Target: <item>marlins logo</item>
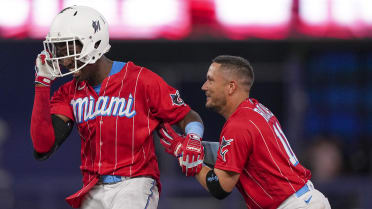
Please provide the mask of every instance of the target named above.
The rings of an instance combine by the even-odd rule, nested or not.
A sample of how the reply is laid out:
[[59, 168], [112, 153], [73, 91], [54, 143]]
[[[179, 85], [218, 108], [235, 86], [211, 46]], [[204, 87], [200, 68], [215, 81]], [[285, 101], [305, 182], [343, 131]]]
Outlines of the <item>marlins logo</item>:
[[175, 94], [170, 94], [172, 102], [174, 105], [178, 105], [179, 106], [184, 105], [184, 101], [181, 99], [178, 89]]
[[101, 30], [100, 25], [100, 24], [99, 20], [95, 21], [92, 21], [92, 26], [94, 30], [94, 33], [96, 33], [96, 32]]
[[220, 151], [219, 153], [223, 160], [224, 161], [226, 162], [225, 156], [228, 151], [229, 151], [226, 147], [231, 144], [231, 141], [232, 143], [233, 139], [226, 140], [224, 136], [222, 137], [222, 141], [220, 145]]

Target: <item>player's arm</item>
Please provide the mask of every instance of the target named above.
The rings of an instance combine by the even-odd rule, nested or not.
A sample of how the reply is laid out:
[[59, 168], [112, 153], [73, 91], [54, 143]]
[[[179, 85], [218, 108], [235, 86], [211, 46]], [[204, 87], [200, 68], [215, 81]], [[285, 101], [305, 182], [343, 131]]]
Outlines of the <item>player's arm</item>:
[[216, 164], [218, 150], [219, 148], [219, 144], [218, 142], [206, 141], [202, 141], [202, 143], [204, 150], [204, 158], [203, 163], [209, 167], [212, 168], [214, 168], [215, 162]]
[[[34, 155], [35, 159], [40, 160], [40, 161], [48, 159], [64, 142], [70, 134], [73, 128], [73, 121], [67, 117], [63, 115], [57, 115], [53, 114], [52, 113], [51, 118], [53, 129], [54, 134], [49, 136], [48, 135], [49, 140], [54, 141], [54, 143], [50, 149], [47, 150], [49, 151], [43, 152], [38, 152], [35, 148], [34, 151]], [[38, 138], [38, 135], [33, 137]], [[37, 140], [39, 139], [34, 139]]]
[[[215, 168], [213, 169], [207, 166], [203, 166], [200, 164], [192, 168], [195, 175], [200, 184], [215, 197], [219, 199], [222, 199], [229, 195], [235, 186], [239, 179], [240, 174], [235, 172], [227, 171]], [[174, 147], [174, 145], [180, 145], [179, 141], [183, 140], [181, 136], [176, 133], [169, 124], [165, 123], [166, 124], [161, 124], [160, 128], [158, 132], [161, 139], [161, 144], [167, 149], [171, 149], [176, 157], [179, 149], [178, 147]], [[205, 160], [204, 156], [209, 156], [208, 158], [210, 159], [208, 164], [214, 165], [216, 161], [218, 148], [218, 143], [210, 142], [206, 142], [200, 147], [203, 147], [200, 154]], [[179, 165], [183, 166], [182, 161]]]
[[35, 82], [35, 94], [33, 110], [31, 120], [31, 136], [34, 148], [34, 157], [39, 160], [44, 160], [50, 157], [50, 156], [64, 141], [71, 132], [73, 125], [72, 121], [64, 115], [50, 115], [50, 86], [55, 77], [50, 73], [52, 69], [46, 62], [45, 59], [48, 54], [43, 52], [37, 56], [35, 69], [36, 73]]
[[[169, 123], [163, 123], [159, 125], [158, 134], [160, 138], [160, 142], [168, 153], [178, 158], [181, 167], [183, 172], [188, 176], [193, 176], [201, 170], [204, 157], [204, 148], [203, 148], [201, 135], [203, 134], [204, 127], [201, 127], [201, 131], [197, 125], [199, 124], [203, 125], [199, 122], [190, 122], [185, 128], [186, 136], [181, 136], [176, 133], [173, 129]], [[188, 127], [191, 123], [192, 127]], [[198, 123], [194, 125], [193, 123]], [[198, 131], [200, 131], [199, 135]]]
[[197, 174], [195, 176], [199, 183], [217, 199], [223, 199], [228, 196], [236, 185], [239, 179], [240, 175], [240, 174], [235, 172], [218, 169], [216, 168], [212, 169], [206, 166], [203, 166], [200, 172]]
[[199, 133], [194, 133], [197, 134], [201, 137], [202, 137], [203, 133], [200, 133], [201, 130], [202, 129], [203, 131], [204, 129], [202, 120], [200, 116], [196, 111], [192, 110], [190, 110], [188, 114], [176, 124], [186, 133], [189, 131], [188, 128], [189, 127], [193, 128], [192, 125], [193, 124], [197, 124], [198, 127], [195, 127], [195, 129], [200, 129], [196, 132], [200, 132]]

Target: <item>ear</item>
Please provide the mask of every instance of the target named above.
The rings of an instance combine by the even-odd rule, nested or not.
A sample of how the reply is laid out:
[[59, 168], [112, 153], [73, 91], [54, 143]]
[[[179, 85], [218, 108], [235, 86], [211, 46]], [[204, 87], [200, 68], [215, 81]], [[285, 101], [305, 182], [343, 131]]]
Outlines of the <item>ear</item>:
[[228, 85], [228, 94], [231, 95], [237, 90], [237, 82], [233, 80], [229, 82]]

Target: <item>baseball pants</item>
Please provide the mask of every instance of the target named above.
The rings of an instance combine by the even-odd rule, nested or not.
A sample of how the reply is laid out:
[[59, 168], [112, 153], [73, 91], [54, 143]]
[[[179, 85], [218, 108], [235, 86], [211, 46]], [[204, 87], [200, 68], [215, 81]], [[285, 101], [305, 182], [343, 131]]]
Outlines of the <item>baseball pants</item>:
[[327, 198], [319, 191], [315, 189], [311, 181], [307, 182], [308, 191], [300, 195], [296, 194], [296, 193], [292, 195], [283, 202], [278, 208], [279, 209], [331, 209], [331, 207]]
[[82, 204], [81, 209], [156, 209], [158, 204], [159, 198], [159, 194], [157, 185], [155, 180], [149, 177], [136, 177], [134, 178], [122, 177], [122, 181], [117, 183], [109, 184], [105, 184], [99, 183], [92, 188], [86, 196]]

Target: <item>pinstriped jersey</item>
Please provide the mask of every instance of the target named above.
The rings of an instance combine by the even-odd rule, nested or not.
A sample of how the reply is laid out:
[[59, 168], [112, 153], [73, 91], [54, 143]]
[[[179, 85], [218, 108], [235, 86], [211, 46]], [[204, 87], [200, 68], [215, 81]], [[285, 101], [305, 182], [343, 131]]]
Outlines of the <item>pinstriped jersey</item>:
[[244, 197], [247, 207], [251, 209], [262, 208], [269, 209], [278, 207], [284, 200], [304, 186], [311, 176], [310, 171], [303, 167], [298, 160], [287, 140], [276, 117], [264, 106], [254, 99], [247, 99], [239, 105], [237, 109], [225, 123], [220, 136], [220, 145], [215, 168], [235, 172], [240, 174], [240, 178], [237, 184], [238, 189]]
[[[85, 186], [96, 180], [98, 175], [117, 175], [130, 177], [139, 176], [151, 176], [157, 180], [160, 188], [158, 163], [155, 154], [153, 138], [153, 132], [160, 122], [164, 121], [173, 124], [179, 121], [190, 111], [190, 107], [184, 103], [177, 90], [170, 86], [158, 75], [147, 69], [128, 62], [121, 71], [104, 79], [98, 95], [91, 86], [84, 82], [70, 81], [59, 88], [54, 94], [51, 101], [51, 113], [65, 115], [76, 123], [81, 140], [81, 169], [83, 176], [83, 182]], [[71, 198], [79, 198], [90, 189], [83, 189]]]

